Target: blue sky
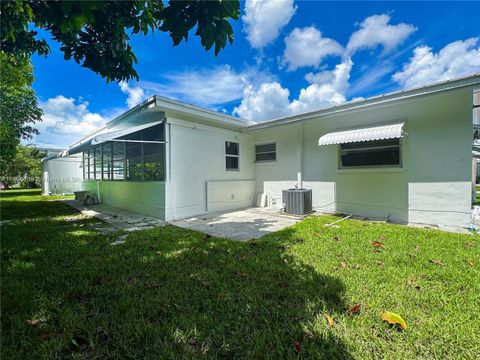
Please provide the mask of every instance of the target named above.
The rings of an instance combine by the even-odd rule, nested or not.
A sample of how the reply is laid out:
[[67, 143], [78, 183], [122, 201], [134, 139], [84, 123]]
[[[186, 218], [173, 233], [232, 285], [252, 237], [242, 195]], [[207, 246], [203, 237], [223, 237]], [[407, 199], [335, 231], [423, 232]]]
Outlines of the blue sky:
[[[212, 51], [206, 52], [193, 34], [187, 43], [174, 47], [168, 35], [159, 32], [145, 36], [132, 36], [131, 43], [138, 59], [136, 68], [141, 80], [121, 84], [105, 82], [101, 77], [71, 61], [65, 61], [58, 45], [50, 40], [52, 52], [48, 57], [33, 56], [36, 80], [34, 86], [45, 114], [43, 122], [38, 126], [41, 134], [33, 140], [38, 143], [65, 147], [149, 96], [158, 94], [259, 122], [279, 117], [327, 107], [357, 98], [365, 97], [480, 72], [480, 27], [478, 21], [480, 2], [330, 2], [280, 0], [276, 1], [242, 1], [242, 18], [234, 23], [235, 41], [215, 57]], [[40, 32], [41, 36], [48, 38], [48, 34]]]

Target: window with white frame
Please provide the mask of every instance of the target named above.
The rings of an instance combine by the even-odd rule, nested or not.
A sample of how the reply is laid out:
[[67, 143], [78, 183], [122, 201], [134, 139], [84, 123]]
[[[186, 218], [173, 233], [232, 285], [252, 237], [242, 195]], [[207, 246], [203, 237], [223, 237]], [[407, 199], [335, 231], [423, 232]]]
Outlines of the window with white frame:
[[269, 162], [276, 161], [276, 143], [274, 142], [272, 143], [256, 144], [255, 147], [255, 161], [258, 162]]
[[401, 167], [401, 152], [400, 139], [396, 138], [394, 139], [388, 139], [340, 144], [340, 168], [346, 168], [371, 167]]
[[226, 170], [239, 170], [239, 143], [232, 142], [226, 141], [225, 144], [226, 166]]

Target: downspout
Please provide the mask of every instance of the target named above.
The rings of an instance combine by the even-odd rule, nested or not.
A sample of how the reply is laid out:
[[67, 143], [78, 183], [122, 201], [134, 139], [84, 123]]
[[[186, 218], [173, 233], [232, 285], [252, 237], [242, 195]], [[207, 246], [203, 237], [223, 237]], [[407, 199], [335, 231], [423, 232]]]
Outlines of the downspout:
[[303, 124], [299, 122], [297, 129], [297, 164], [298, 162], [297, 169], [297, 187], [299, 188], [303, 188]]

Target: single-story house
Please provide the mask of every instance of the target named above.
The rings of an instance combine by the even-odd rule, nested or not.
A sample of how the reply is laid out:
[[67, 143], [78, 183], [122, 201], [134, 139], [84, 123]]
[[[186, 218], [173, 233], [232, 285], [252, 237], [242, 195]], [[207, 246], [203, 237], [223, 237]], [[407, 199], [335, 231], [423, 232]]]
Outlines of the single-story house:
[[81, 188], [96, 193], [101, 202], [168, 220], [179, 219], [201, 214], [255, 206], [260, 194], [268, 207], [283, 207], [282, 190], [297, 186], [312, 189], [313, 207], [317, 212], [349, 213], [376, 219], [387, 219], [394, 222], [463, 226], [470, 225], [472, 200], [472, 112], [474, 91], [480, 87], [480, 74], [351, 102], [311, 112], [259, 123], [252, 122], [159, 96], [154, 96], [124, 113], [96, 132], [82, 139], [58, 155], [45, 158], [46, 163], [81, 155], [82, 160], [77, 169], [82, 172]]
[[42, 147], [44, 148], [37, 148], [38, 152], [37, 158], [42, 156], [42, 159], [51, 159], [48, 161], [42, 161], [42, 195], [70, 194], [76, 191], [80, 191], [82, 188], [83, 174], [81, 166], [82, 166], [82, 154], [74, 154], [68, 157], [63, 157], [61, 156], [65, 149], [48, 148]]

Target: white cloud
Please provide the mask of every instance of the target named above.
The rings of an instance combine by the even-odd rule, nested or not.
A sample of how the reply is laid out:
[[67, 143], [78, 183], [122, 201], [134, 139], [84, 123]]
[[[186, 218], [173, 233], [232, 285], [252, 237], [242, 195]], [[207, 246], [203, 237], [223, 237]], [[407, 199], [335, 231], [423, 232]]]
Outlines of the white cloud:
[[480, 72], [480, 47], [478, 43], [479, 38], [470, 38], [463, 41], [461, 40], [450, 43], [443, 48], [438, 53], [434, 53], [430, 47], [426, 46], [421, 46], [414, 49], [414, 55], [410, 58], [409, 62], [404, 65], [402, 70], [393, 75], [393, 79], [402, 85], [406, 88], [414, 87], [467, 75]]
[[392, 61], [384, 61], [375, 64], [371, 67], [365, 67], [365, 69], [361, 70], [361, 74], [351, 85], [348, 90], [348, 95], [353, 95], [360, 94], [366, 91], [373, 91], [385, 86], [385, 82], [380, 81], [390, 73], [394, 71], [394, 65]]
[[252, 68], [239, 72], [234, 71], [230, 66], [226, 65], [208, 69], [199, 69], [170, 73], [163, 77], [167, 80], [163, 83], [142, 81], [138, 84], [147, 92], [157, 94], [202, 106], [214, 108], [220, 105], [229, 103], [233, 101], [241, 99], [244, 88], [250, 84], [258, 84], [264, 81], [271, 80], [272, 76]]
[[323, 37], [320, 31], [311, 25], [310, 27], [301, 28], [295, 28], [285, 39], [285, 49], [281, 61], [281, 66], [287, 66], [288, 70], [295, 70], [300, 67], [310, 66], [317, 67], [319, 66], [325, 57], [333, 55], [341, 55], [344, 53], [344, 49], [339, 43], [332, 39]]
[[348, 87], [348, 81], [350, 76], [350, 72], [353, 64], [351, 59], [347, 59], [336, 66], [334, 70], [326, 71], [315, 74], [307, 74], [306, 79], [310, 82], [309, 86], [301, 90], [298, 99], [291, 101], [289, 100], [290, 93], [288, 89], [284, 88], [277, 82], [269, 82], [261, 84], [257, 91], [251, 86], [246, 87], [243, 94], [243, 98], [239, 106], [234, 109], [233, 113], [238, 115], [243, 118], [260, 122], [271, 119], [316, 110], [330, 106], [340, 104], [346, 101], [345, 94]]
[[127, 95], [126, 103], [129, 109], [130, 108], [131, 108], [138, 104], [147, 97], [144, 91], [141, 87], [136, 86], [132, 86], [132, 87], [126, 82], [120, 82], [119, 85], [122, 92]]
[[350, 37], [347, 47], [348, 52], [351, 54], [360, 49], [367, 48], [374, 48], [379, 45], [383, 46], [385, 53], [390, 51], [405, 41], [408, 36], [416, 30], [416, 27], [410, 24], [402, 23], [395, 25], [389, 24], [391, 17], [386, 14], [381, 14], [368, 17], [359, 24], [360, 29], [354, 32]]
[[280, 32], [289, 22], [296, 10], [293, 0], [247, 0], [245, 4], [245, 13], [242, 17], [244, 23], [244, 30], [247, 36], [247, 39], [252, 47], [257, 49], [261, 49], [274, 41], [278, 37]]
[[34, 140], [36, 142], [50, 143], [62, 147], [66, 147], [71, 143], [80, 137], [84, 136], [91, 132], [96, 130], [105, 125], [107, 120], [98, 113], [92, 112], [88, 109], [89, 103], [81, 99], [68, 98], [62, 95], [59, 95], [38, 104], [43, 111], [42, 122], [36, 123], [36, 128], [40, 131], [40, 135], [36, 136]]
[[233, 113], [245, 119], [261, 122], [261, 121], [284, 116], [289, 114], [289, 97], [290, 93], [288, 89], [283, 88], [278, 82], [268, 82], [260, 85], [257, 91], [251, 85], [246, 87], [243, 92], [243, 98], [239, 106], [234, 108]]
[[337, 105], [346, 102], [345, 94], [349, 84], [350, 73], [354, 63], [348, 58], [336, 66], [334, 70], [321, 72], [317, 74], [307, 74], [306, 78], [311, 84], [306, 88], [301, 90], [298, 99], [293, 101], [290, 105], [290, 112], [293, 114], [316, 110], [330, 106]]

